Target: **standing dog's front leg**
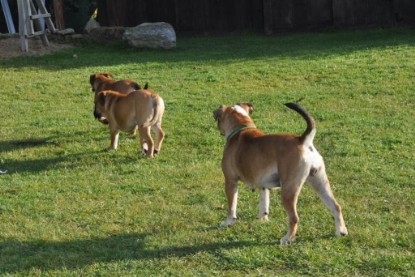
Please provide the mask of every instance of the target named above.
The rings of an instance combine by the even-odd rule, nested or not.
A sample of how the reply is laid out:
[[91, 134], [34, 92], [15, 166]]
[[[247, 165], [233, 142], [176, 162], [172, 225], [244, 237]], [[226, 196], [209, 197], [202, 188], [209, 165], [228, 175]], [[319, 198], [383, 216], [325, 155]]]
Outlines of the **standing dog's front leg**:
[[236, 211], [237, 207], [238, 191], [237, 184], [237, 180], [229, 180], [229, 179], [225, 177], [225, 191], [227, 199], [228, 206], [228, 210], [227, 217], [225, 221], [221, 222], [220, 227], [224, 227], [235, 224], [237, 218]]
[[261, 220], [262, 221], [268, 221], [269, 209], [269, 196], [270, 192], [269, 189], [265, 188], [261, 188], [263, 189], [260, 189], [260, 194], [259, 209], [259, 213], [257, 219]]

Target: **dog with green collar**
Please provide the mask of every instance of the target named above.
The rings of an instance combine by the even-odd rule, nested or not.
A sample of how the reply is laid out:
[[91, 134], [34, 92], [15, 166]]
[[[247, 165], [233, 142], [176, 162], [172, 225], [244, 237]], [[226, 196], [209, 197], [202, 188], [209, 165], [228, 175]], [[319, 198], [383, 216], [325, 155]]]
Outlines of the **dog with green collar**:
[[233, 106], [221, 106], [212, 113], [220, 132], [226, 139], [222, 161], [222, 169], [225, 179], [225, 189], [228, 205], [228, 211], [226, 220], [222, 222], [220, 226], [227, 226], [235, 224], [237, 217], [236, 213], [238, 193], [238, 181], [242, 182], [252, 189], [260, 189], [260, 201], [258, 219], [263, 220], [268, 220], [269, 208], [269, 189], [281, 188], [281, 194], [282, 202], [288, 216], [288, 233], [280, 240], [281, 244], [287, 244], [294, 241], [298, 225], [299, 218], [297, 212], [297, 199], [304, 183], [308, 182], [314, 189], [335, 218], [336, 236], [346, 236], [348, 232], [343, 217], [341, 207], [334, 198], [326, 172], [323, 158], [317, 151], [313, 144], [313, 140], [316, 133], [316, 125], [314, 120], [308, 112], [298, 104], [290, 103], [284, 104], [289, 108], [299, 113], [306, 121], [307, 127], [302, 135], [288, 134], [265, 134], [258, 129], [250, 117], [253, 111], [253, 105], [249, 103], [240, 103]]

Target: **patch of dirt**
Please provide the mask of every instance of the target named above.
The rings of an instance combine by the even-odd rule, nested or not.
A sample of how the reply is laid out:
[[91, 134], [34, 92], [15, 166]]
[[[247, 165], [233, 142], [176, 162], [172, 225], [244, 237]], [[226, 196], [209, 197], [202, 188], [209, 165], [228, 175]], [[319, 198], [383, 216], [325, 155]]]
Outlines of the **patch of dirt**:
[[63, 49], [70, 48], [74, 46], [72, 44], [64, 43], [58, 43], [53, 41], [49, 38], [49, 46], [44, 46], [39, 38], [32, 38], [28, 40], [29, 50], [28, 52], [23, 52], [20, 46], [21, 40], [20, 42], [20, 37], [14, 36], [12, 37], [0, 38], [0, 59], [7, 59], [22, 56], [39, 56], [53, 53]]

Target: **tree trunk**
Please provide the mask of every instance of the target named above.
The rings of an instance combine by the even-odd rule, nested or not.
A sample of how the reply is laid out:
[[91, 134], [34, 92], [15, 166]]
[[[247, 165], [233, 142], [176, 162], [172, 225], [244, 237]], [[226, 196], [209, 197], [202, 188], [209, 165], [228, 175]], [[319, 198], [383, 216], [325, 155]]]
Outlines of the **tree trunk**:
[[57, 30], [61, 30], [65, 29], [64, 11], [63, 6], [63, 0], [53, 0], [53, 4], [55, 16], [55, 26]]

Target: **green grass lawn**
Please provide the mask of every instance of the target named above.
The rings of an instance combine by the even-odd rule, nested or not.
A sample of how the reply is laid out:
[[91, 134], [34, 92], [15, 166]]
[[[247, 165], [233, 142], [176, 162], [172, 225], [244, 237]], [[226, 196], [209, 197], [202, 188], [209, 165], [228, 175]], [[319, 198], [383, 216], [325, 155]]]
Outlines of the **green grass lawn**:
[[[415, 215], [414, 211], [415, 151], [415, 30], [409, 29], [371, 30], [266, 36], [250, 34], [226, 36], [179, 37], [176, 49], [170, 51], [136, 50], [127, 47], [83, 44], [49, 56], [0, 60], [0, 170], [7, 170], [7, 174], [0, 175], [0, 274], [14, 276], [269, 276], [327, 275], [332, 276], [415, 276]], [[334, 193], [343, 210], [349, 237], [335, 238], [334, 219], [310, 187], [304, 187], [298, 203], [300, 221], [296, 243], [281, 247], [278, 240], [286, 234], [287, 220], [277, 191], [272, 192], [270, 222], [256, 222], [258, 195], [240, 185], [239, 220], [233, 227], [219, 229], [218, 225], [226, 216], [226, 202], [220, 165], [224, 140], [216, 129], [212, 113], [220, 105], [246, 101], [254, 104], [253, 120], [263, 131], [303, 133], [306, 124], [300, 116], [281, 104], [303, 98], [301, 103], [316, 118], [318, 130], [314, 143], [324, 157]], [[108, 129], [93, 118], [93, 97], [89, 83], [89, 75], [95, 72], [111, 72], [119, 79], [132, 79], [149, 86], [163, 97], [166, 107], [163, 124], [166, 136], [160, 155], [151, 161], [140, 155], [138, 139], [122, 132], [118, 151], [105, 151], [110, 142]]]

